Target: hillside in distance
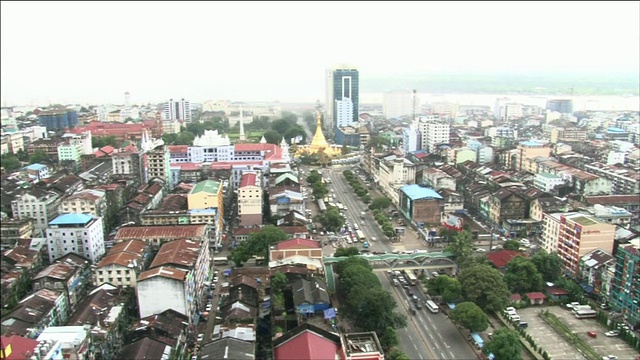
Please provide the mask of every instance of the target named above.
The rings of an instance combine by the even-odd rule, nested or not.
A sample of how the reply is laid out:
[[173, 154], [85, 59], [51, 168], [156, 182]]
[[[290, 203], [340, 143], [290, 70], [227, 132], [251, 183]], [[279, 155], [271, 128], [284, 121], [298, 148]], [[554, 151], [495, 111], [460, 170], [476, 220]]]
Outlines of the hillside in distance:
[[428, 93], [443, 93], [514, 94], [567, 95], [573, 91], [573, 95], [612, 95], [637, 96], [640, 92], [640, 80], [637, 74], [599, 74], [595, 75], [573, 74], [510, 74], [434, 73], [423, 73], [406, 75], [369, 77], [361, 80], [361, 92], [378, 92], [415, 89], [419, 92]]

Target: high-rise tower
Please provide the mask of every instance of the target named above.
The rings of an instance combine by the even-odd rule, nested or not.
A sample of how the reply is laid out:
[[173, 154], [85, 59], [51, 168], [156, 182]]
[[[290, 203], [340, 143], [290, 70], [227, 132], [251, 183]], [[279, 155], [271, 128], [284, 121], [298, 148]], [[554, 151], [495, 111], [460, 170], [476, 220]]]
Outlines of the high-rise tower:
[[332, 129], [337, 127], [352, 126], [356, 126], [358, 121], [359, 99], [359, 72], [354, 66], [340, 66], [326, 71], [326, 93], [325, 112], [326, 116], [323, 126], [326, 129]]
[[245, 140], [244, 123], [243, 110], [242, 104], [240, 107], [240, 113], [239, 136], [239, 140], [240, 142], [244, 142]]

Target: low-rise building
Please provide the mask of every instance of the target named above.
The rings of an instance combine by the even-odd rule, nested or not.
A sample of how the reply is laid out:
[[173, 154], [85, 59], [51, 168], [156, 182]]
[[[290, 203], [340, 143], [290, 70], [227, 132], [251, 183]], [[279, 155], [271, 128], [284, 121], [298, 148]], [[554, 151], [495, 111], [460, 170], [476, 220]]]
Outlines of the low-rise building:
[[90, 329], [83, 326], [54, 326], [47, 328], [38, 336], [37, 340], [42, 342], [59, 343], [63, 359], [84, 359], [89, 358], [91, 342]]
[[137, 276], [147, 268], [151, 256], [150, 249], [150, 245], [140, 240], [129, 240], [115, 244], [109, 251], [92, 269], [92, 278], [94, 286], [100, 286], [105, 283], [120, 287], [125, 287], [129, 286], [135, 289], [137, 282]]
[[16, 196], [11, 202], [12, 212], [15, 218], [22, 219], [33, 218], [33, 224], [35, 229], [42, 231], [46, 229], [50, 221], [58, 215], [58, 210], [61, 199], [57, 193], [39, 188], [31, 188]]
[[36, 338], [47, 328], [64, 324], [67, 320], [70, 312], [68, 306], [67, 298], [62, 291], [44, 289], [40, 289], [20, 300], [16, 308], [2, 318], [1, 331], [3, 335], [16, 335], [34, 339]]
[[208, 235], [207, 226], [203, 224], [199, 225], [187, 225], [165, 226], [127, 226], [119, 229], [115, 236], [115, 242], [117, 243], [129, 240], [138, 240], [143, 241], [148, 244], [157, 249], [165, 242], [181, 239], [187, 239], [197, 241], [208, 241]]
[[67, 298], [67, 303], [71, 311], [74, 311], [78, 302], [85, 294], [91, 283], [91, 274], [89, 265], [85, 259], [74, 254], [70, 254], [61, 259], [57, 262], [48, 266], [33, 277], [32, 286], [34, 290], [44, 289], [57, 290], [61, 290]]
[[74, 213], [81, 214], [89, 214], [95, 217], [102, 217], [106, 216], [107, 204], [106, 194], [103, 190], [85, 189], [70, 196], [62, 200], [59, 207], [59, 213], [62, 214]]
[[27, 239], [32, 237], [34, 233], [34, 228], [33, 219], [29, 218], [19, 219], [7, 219], [9, 218], [0, 220], [0, 250], [4, 250], [13, 248], [17, 244], [20, 239]]
[[[596, 249], [581, 257], [579, 265], [579, 274], [578, 278], [589, 287], [584, 289], [589, 293], [600, 297], [602, 294], [603, 277], [607, 271], [609, 266], [615, 264], [615, 260], [612, 255], [600, 249]], [[603, 298], [608, 298], [608, 295]]]
[[419, 226], [427, 224], [439, 224], [441, 219], [441, 214], [444, 209], [444, 199], [433, 189], [414, 184], [403, 186], [400, 190], [399, 196], [400, 200], [399, 203], [400, 205], [399, 209], [406, 218], [414, 222]]
[[242, 179], [238, 188], [238, 207], [239, 225], [249, 227], [262, 225], [263, 201], [263, 192], [260, 179], [257, 173], [253, 172], [247, 172], [243, 174]]

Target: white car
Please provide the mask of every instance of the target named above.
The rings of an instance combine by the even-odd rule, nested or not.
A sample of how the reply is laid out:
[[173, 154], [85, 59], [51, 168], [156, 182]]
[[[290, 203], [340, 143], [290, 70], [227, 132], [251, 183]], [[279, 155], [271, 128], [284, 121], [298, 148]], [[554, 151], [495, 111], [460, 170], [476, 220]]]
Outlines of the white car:
[[620, 331], [616, 330], [611, 330], [613, 331], [609, 331], [605, 332], [605, 336], [610, 337], [614, 337], [619, 335], [620, 333]]
[[476, 252], [486, 252], [486, 250], [482, 248], [478, 248], [477, 247]]

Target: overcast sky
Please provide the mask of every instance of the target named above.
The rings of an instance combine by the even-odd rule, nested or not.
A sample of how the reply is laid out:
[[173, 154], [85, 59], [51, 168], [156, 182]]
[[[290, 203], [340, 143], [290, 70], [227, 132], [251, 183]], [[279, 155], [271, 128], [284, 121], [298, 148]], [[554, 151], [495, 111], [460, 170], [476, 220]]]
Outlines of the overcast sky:
[[345, 63], [355, 65], [360, 71], [361, 87], [366, 87], [367, 78], [414, 72], [436, 71], [457, 72], [554, 72], [575, 71], [589, 73], [627, 72], [638, 77], [640, 47], [640, 2], [424, 2], [129, 2], [1, 2], [1, 89], [3, 105], [62, 103], [123, 103], [124, 91], [130, 91], [132, 103], [158, 102], [183, 97], [195, 102], [218, 99], [294, 102], [324, 100], [324, 69]]

